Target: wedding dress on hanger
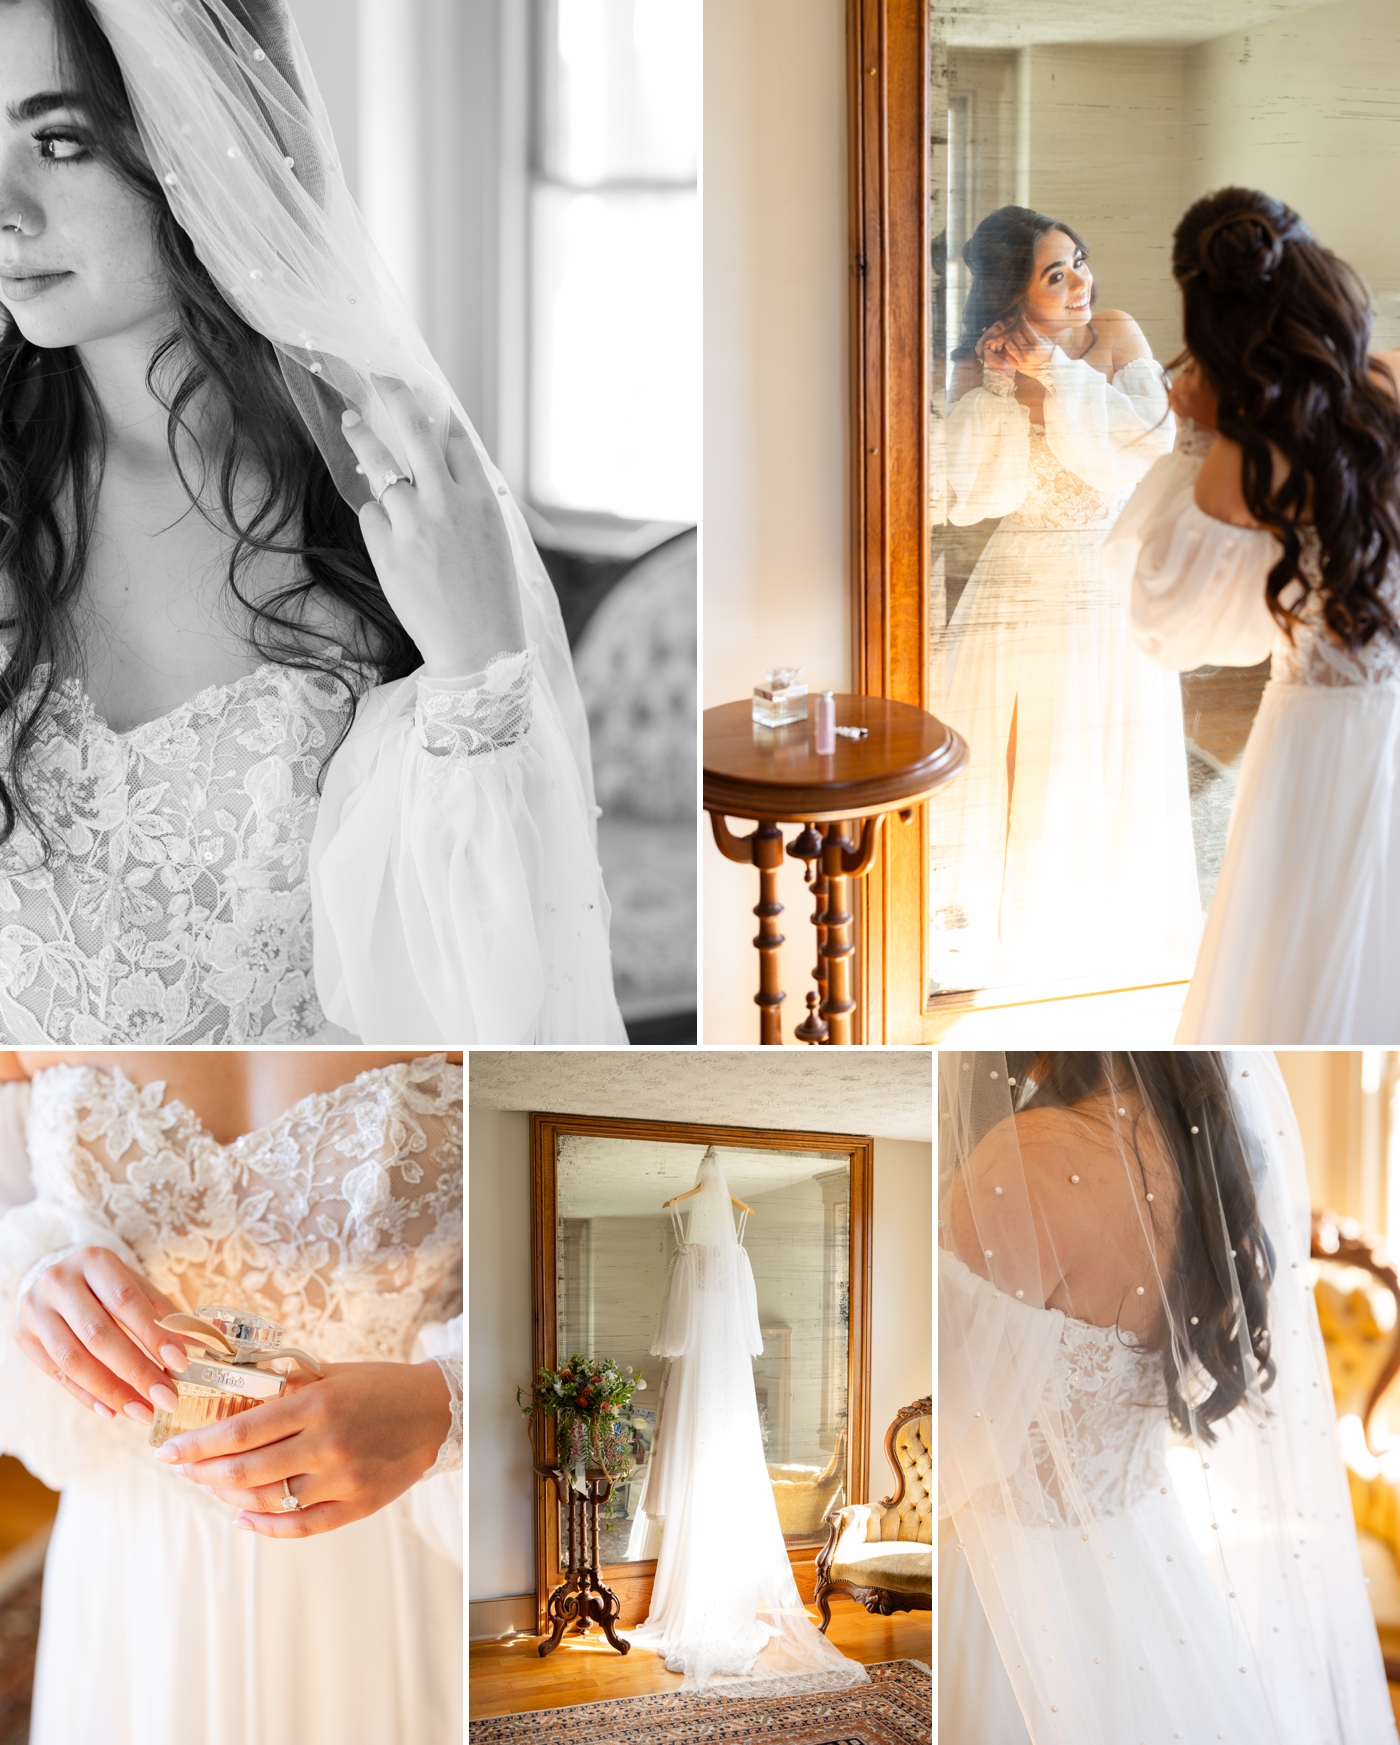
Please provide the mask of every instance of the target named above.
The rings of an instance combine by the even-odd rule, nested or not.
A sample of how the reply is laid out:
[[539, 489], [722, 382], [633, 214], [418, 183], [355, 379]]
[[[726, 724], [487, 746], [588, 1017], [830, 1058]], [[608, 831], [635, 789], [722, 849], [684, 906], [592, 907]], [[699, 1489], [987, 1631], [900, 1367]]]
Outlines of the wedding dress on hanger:
[[648, 1617], [629, 1640], [663, 1656], [669, 1670], [684, 1673], [683, 1686], [749, 1697], [767, 1690], [833, 1690], [869, 1682], [863, 1665], [845, 1658], [817, 1629], [804, 1610], [785, 1549], [764, 1457], [751, 1362], [762, 1350], [754, 1282], [748, 1256], [736, 1234], [728, 1185], [717, 1152], [711, 1146], [700, 1163], [699, 1192], [685, 1199], [687, 1226], [678, 1246], [653, 1352], [670, 1361], [641, 1512], [663, 1530]]
[[[437, 1056], [366, 1072], [339, 1089], [302, 1098], [277, 1120], [223, 1146], [159, 1082], [139, 1089], [119, 1073], [63, 1064], [0, 1088], [0, 1445], [62, 1496], [46, 1562], [31, 1745], [461, 1745], [462, 1732], [462, 1319], [461, 1315], [462, 1069]], [[232, 1530], [234, 1509], [154, 1460], [147, 1427], [84, 1410], [13, 1345], [17, 1298], [43, 1267], [78, 1245], [108, 1247], [186, 1311], [220, 1302], [281, 1323], [284, 1340], [330, 1362], [438, 1361], [452, 1397], [452, 1426], [431, 1472], [375, 1515], [306, 1539], [280, 1540]]]
[[930, 804], [932, 956], [930, 972], [935, 991], [1066, 980], [1116, 985], [1183, 978], [1190, 971], [1201, 926], [1179, 679], [1152, 666], [1131, 640], [1125, 599], [1100, 576], [1100, 548], [1135, 484], [1171, 445], [1173, 428], [1160, 366], [1149, 357], [1127, 363], [1113, 378], [1056, 347], [1044, 377], [1044, 423], [1034, 423], [1006, 373], [992, 369], [949, 410], [946, 429], [949, 520], [959, 527], [1000, 516], [943, 632], [932, 710], [969, 742], [969, 766]]
[[[461, 676], [384, 676], [323, 645], [307, 670], [269, 662], [124, 733], [106, 724], [75, 677], [58, 678], [37, 720], [28, 762], [29, 790], [50, 849], [23, 823], [0, 849], [0, 1040], [12, 1044], [204, 1046], [343, 1040], [415, 1045], [627, 1042], [612, 986], [608, 903], [599, 866], [588, 728], [556, 597], [522, 515], [402, 301], [350, 195], [321, 96], [285, 0], [90, 0], [118, 63], [150, 168], [201, 263], [241, 317], [273, 346], [285, 384], [341, 495], [356, 510], [373, 494], [341, 432], [341, 411], [355, 407], [410, 475], [378, 383], [396, 377], [412, 387], [445, 448], [451, 431], [469, 436], [505, 524], [524, 624], [524, 644]], [[43, 696], [50, 668], [38, 666], [17, 704], [25, 712]], [[14, 709], [0, 726], [0, 759], [12, 755]], [[352, 726], [332, 756], [348, 710], [347, 686], [357, 700]]]
[[[1374, 1623], [1366, 1594], [1309, 1273], [1310, 1204], [1296, 1119], [1273, 1055], [1180, 1053], [1145, 1071], [1142, 1056], [1015, 1056], [944, 1052], [939, 1059], [939, 1736], [962, 1745], [1380, 1745], [1397, 1737]], [[1040, 1097], [1051, 1061], [1102, 1062], [1097, 1086], [1045, 1108]], [[1188, 1088], [1162, 1097], [1163, 1074]]]

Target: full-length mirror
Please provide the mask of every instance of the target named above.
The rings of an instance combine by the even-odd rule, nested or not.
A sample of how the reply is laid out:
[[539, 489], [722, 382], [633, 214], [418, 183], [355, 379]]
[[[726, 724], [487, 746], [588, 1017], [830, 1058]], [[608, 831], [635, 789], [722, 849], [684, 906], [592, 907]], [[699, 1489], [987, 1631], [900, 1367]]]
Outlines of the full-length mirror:
[[[650, 1578], [665, 1528], [647, 1514], [647, 1494], [655, 1430], [668, 1382], [668, 1362], [653, 1353], [679, 1246], [686, 1240], [690, 1197], [707, 1145], [715, 1144], [731, 1194], [736, 1232], [752, 1268], [762, 1349], [753, 1359], [753, 1381], [766, 1460], [785, 1542], [795, 1562], [810, 1561], [827, 1536], [823, 1517], [863, 1491], [867, 1438], [862, 1304], [867, 1300], [862, 1257], [868, 1242], [868, 1143], [818, 1135], [771, 1135], [653, 1124], [538, 1118], [536, 1141], [537, 1364], [554, 1370], [576, 1356], [634, 1371], [646, 1384], [630, 1400], [630, 1472], [616, 1485], [600, 1523], [599, 1559], [628, 1603], [630, 1578]], [[541, 1481], [542, 1554], [550, 1586], [557, 1582], [568, 1523], [552, 1487]]]
[[979, 0], [934, 16], [931, 51], [933, 204], [947, 225], [932, 241], [932, 521], [927, 705], [970, 742], [968, 770], [929, 807], [929, 1002], [938, 1007], [1185, 982], [1220, 866], [1240, 761], [1268, 666], [1174, 673], [1152, 665], [1132, 641], [1125, 590], [1109, 585], [1100, 566], [1104, 540], [1141, 477], [1177, 440], [1164, 367], [1181, 352], [1179, 296], [1169, 268], [1172, 230], [1197, 197], [1228, 185], [1260, 188], [1292, 205], [1321, 241], [1359, 270], [1373, 294], [1376, 350], [1400, 342], [1400, 18], [1392, 0], [1134, 0]]

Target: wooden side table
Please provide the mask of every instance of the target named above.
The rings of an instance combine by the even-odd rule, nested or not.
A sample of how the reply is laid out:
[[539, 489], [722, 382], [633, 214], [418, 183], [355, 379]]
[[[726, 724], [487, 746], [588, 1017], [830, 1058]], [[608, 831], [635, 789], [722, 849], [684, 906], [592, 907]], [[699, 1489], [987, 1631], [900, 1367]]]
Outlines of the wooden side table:
[[536, 1461], [535, 1472], [554, 1481], [558, 1496], [567, 1502], [568, 1515], [566, 1579], [550, 1593], [545, 1618], [552, 1631], [548, 1640], [540, 1642], [537, 1653], [543, 1658], [559, 1645], [566, 1628], [572, 1623], [576, 1634], [585, 1634], [593, 1622], [599, 1623], [610, 1645], [622, 1656], [629, 1652], [631, 1644], [618, 1638], [616, 1628], [622, 1607], [618, 1595], [601, 1581], [599, 1570], [598, 1508], [609, 1498], [613, 1480], [603, 1468], [586, 1468], [584, 1493], [572, 1488], [567, 1471], [558, 1465]]
[[[836, 724], [866, 726], [869, 736], [858, 741], [838, 736], [834, 755], [816, 755], [814, 717], [776, 729], [753, 722], [750, 700], [721, 705], [704, 713], [703, 800], [720, 853], [760, 871], [759, 932], [753, 942], [759, 953], [760, 1042], [766, 1045], [782, 1044], [781, 1007], [786, 997], [778, 981], [778, 949], [785, 938], [778, 929], [777, 873], [786, 854], [804, 860], [815, 900], [811, 920], [817, 939], [815, 991], [807, 994], [808, 1012], [794, 1034], [805, 1043], [850, 1044], [856, 1003], [851, 993], [850, 958], [854, 953], [848, 883], [870, 871], [886, 816], [895, 811], [907, 820], [916, 805], [952, 779], [967, 761], [967, 746], [958, 734], [924, 710], [878, 697], [837, 695]], [[729, 830], [729, 817], [756, 821], [755, 832], [738, 838]], [[781, 824], [805, 826], [785, 848]]]

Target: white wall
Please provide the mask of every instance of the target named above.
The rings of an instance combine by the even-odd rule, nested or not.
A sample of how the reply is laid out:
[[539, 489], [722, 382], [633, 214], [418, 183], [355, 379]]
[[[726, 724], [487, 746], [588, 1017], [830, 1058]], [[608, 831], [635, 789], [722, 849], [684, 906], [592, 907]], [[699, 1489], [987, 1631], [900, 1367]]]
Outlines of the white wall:
[[[705, 707], [745, 697], [770, 664], [803, 664], [812, 688], [850, 689], [850, 649], [846, 435], [847, 163], [844, 0], [705, 0], [704, 215], [705, 479], [702, 542]], [[704, 861], [704, 1041], [756, 1043], [754, 919], [758, 875], [719, 856], [707, 831]], [[800, 863], [792, 862], [783, 882], [789, 913], [783, 965], [788, 1030], [801, 1014], [814, 950]]]
[[532, 1592], [534, 1584], [531, 1462], [524, 1420], [516, 1404], [515, 1389], [531, 1380], [532, 1316], [529, 1214], [529, 1116], [524, 1113], [471, 1109], [469, 1118], [468, 1443], [469, 1600]]
[[[469, 1115], [469, 1385], [469, 1599], [483, 1601], [533, 1590], [533, 1526], [529, 1447], [514, 1391], [530, 1374], [532, 1321], [529, 1214], [529, 1116], [472, 1108]], [[872, 1367], [869, 1500], [889, 1494], [891, 1479], [883, 1454], [884, 1432], [897, 1409], [932, 1391], [932, 1148], [929, 1144], [877, 1139], [874, 1160]]]

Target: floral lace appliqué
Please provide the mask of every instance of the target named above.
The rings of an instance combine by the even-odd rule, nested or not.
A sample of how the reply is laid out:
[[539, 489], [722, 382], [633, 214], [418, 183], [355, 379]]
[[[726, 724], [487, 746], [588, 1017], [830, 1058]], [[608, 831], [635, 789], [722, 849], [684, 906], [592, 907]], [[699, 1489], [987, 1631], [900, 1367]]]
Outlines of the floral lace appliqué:
[[[48, 1069], [34, 1079], [29, 1128], [31, 1160], [38, 1194], [84, 1212], [114, 1232], [134, 1254], [140, 1269], [183, 1310], [228, 1301], [282, 1323], [286, 1341], [329, 1361], [408, 1361], [419, 1328], [460, 1314], [463, 1168], [462, 1069], [437, 1056], [371, 1071], [335, 1091], [308, 1096], [267, 1127], [223, 1145], [179, 1102], [165, 1102], [162, 1083], [138, 1088], [120, 1074], [67, 1066]], [[452, 1421], [460, 1444], [460, 1402]]]
[[328, 749], [339, 735], [347, 704], [345, 689], [327, 676], [269, 664], [233, 684], [207, 689], [159, 720], [120, 734], [105, 725], [75, 681], [60, 681], [39, 721], [29, 763], [31, 799], [53, 842], [47, 865], [35, 835], [22, 825], [0, 852], [0, 1033], [5, 1039], [77, 1044], [203, 1045], [301, 1041], [325, 1028], [313, 981], [308, 853], [319, 800], [317, 782]]
[[479, 679], [462, 688], [439, 688], [439, 682], [424, 677], [418, 684], [417, 726], [422, 745], [434, 755], [448, 758], [473, 757], [504, 749], [524, 738], [531, 724], [533, 681], [536, 653], [534, 647], [518, 652], [509, 652], [495, 656]]

